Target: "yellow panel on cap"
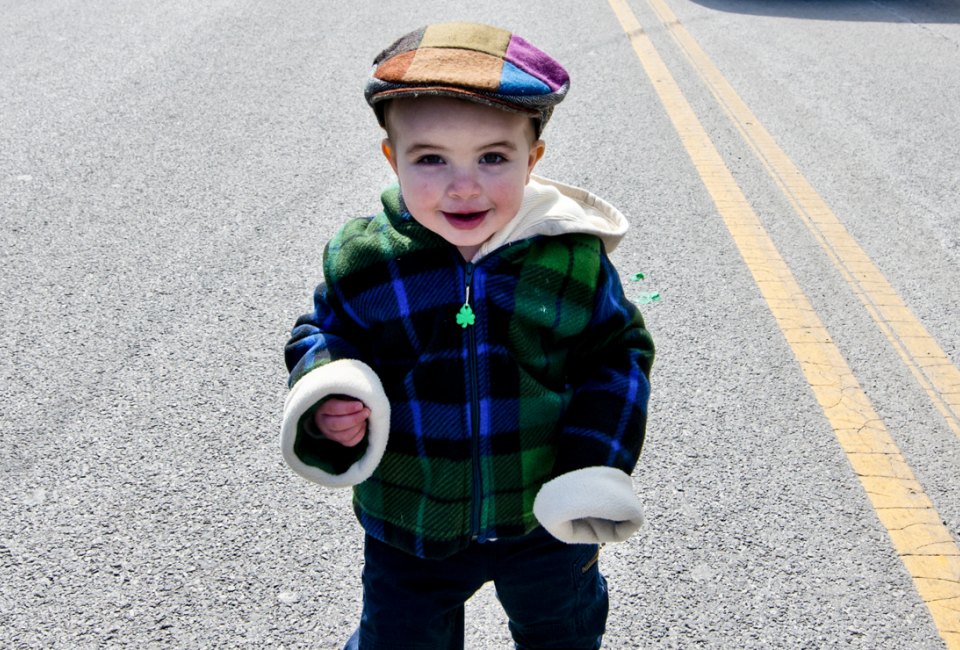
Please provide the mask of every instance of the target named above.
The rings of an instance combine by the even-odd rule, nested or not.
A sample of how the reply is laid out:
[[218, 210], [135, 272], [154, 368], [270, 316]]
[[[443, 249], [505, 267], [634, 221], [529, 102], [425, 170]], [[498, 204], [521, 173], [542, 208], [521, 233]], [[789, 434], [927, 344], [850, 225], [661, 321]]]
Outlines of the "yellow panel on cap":
[[495, 27], [470, 23], [448, 23], [428, 26], [418, 47], [461, 48], [475, 50], [499, 57], [504, 57], [511, 38], [511, 32]]

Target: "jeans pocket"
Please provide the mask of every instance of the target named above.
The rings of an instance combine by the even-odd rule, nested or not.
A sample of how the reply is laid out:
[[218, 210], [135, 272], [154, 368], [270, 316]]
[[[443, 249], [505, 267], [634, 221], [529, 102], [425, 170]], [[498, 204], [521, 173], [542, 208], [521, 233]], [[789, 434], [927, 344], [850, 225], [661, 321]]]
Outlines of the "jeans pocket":
[[594, 566], [597, 566], [599, 560], [600, 554], [600, 547], [598, 546], [595, 551], [582, 565], [579, 570], [579, 574], [583, 575], [587, 574]]
[[573, 570], [573, 576], [576, 586], [576, 621], [578, 634], [583, 638], [599, 639], [604, 632], [609, 606], [606, 580], [600, 572], [599, 567], [600, 546], [589, 545], [584, 547], [583, 551], [577, 554]]

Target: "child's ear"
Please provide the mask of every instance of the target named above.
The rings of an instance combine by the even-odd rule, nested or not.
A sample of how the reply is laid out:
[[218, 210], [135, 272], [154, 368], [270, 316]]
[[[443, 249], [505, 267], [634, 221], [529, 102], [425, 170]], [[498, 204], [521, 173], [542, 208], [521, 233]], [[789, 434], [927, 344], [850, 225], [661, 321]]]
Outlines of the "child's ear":
[[397, 173], [397, 164], [395, 152], [389, 138], [384, 138], [381, 143], [381, 150], [384, 156], [385, 157], [395, 173]]
[[530, 179], [530, 175], [536, 165], [543, 156], [545, 152], [545, 141], [537, 139], [531, 146], [528, 160], [527, 181], [528, 183]]

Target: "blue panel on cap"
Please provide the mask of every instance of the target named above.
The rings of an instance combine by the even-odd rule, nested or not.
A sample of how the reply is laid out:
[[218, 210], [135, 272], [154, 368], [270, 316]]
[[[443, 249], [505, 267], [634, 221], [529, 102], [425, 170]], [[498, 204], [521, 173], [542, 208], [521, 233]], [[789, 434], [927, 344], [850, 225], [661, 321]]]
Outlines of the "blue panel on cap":
[[507, 61], [504, 60], [498, 93], [509, 95], [539, 95], [550, 94], [551, 90], [549, 86], [543, 82]]

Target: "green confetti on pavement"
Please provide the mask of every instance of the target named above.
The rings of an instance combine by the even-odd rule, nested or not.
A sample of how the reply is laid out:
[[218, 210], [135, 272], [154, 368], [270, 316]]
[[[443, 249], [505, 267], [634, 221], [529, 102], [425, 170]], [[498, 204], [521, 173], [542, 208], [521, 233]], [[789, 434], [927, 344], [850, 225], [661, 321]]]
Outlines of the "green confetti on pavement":
[[[649, 303], [660, 301], [661, 297], [659, 292], [646, 292], [638, 295], [633, 301], [637, 304], [651, 304]], [[630, 276], [630, 279], [635, 282], [643, 281], [646, 277], [643, 272], [636, 272]]]

